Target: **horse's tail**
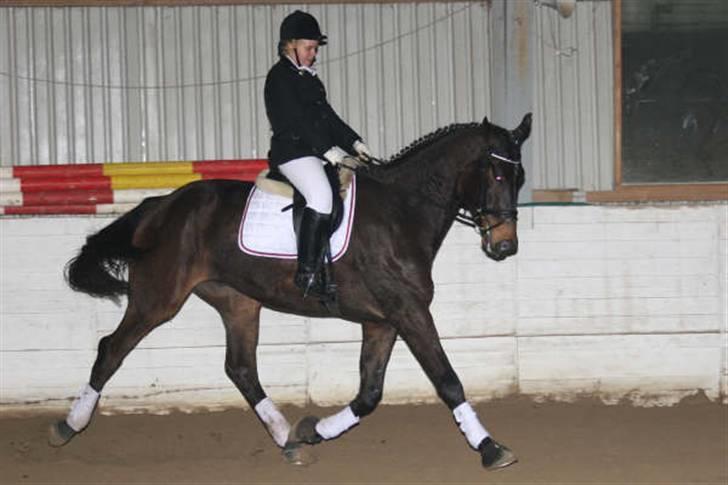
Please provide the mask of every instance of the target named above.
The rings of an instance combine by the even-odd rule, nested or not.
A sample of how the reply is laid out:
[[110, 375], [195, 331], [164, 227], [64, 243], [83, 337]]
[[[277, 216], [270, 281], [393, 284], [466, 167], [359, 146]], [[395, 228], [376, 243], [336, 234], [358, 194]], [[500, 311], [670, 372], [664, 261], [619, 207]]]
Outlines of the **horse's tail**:
[[124, 276], [127, 265], [141, 255], [146, 248], [136, 247], [133, 243], [135, 233], [142, 220], [149, 211], [157, 206], [162, 197], [153, 197], [146, 199], [139, 205], [96, 233], [88, 236], [85, 244], [80, 251], [78, 255], [67, 263], [65, 273], [65, 278], [70, 287], [76, 291], [83, 292], [96, 297], [106, 297], [116, 301], [119, 296], [127, 294], [128, 284]]

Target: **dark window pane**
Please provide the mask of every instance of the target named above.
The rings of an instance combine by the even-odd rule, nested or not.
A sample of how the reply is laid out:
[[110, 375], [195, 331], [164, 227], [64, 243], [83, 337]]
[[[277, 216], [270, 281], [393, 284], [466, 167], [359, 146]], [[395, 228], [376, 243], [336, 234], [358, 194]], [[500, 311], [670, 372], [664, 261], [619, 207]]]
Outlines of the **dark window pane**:
[[622, 17], [623, 101], [622, 147], [623, 169], [622, 178], [625, 183], [667, 183], [728, 181], [728, 0], [662, 0], [630, 1], [623, 1], [624, 8]]

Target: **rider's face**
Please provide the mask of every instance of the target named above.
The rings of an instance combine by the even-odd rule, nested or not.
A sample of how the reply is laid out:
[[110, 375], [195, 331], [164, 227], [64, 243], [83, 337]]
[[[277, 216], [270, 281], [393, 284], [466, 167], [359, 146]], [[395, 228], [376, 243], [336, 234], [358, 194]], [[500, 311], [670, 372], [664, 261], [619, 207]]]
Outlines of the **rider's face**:
[[300, 39], [295, 42], [294, 48], [296, 51], [300, 65], [310, 67], [315, 63], [319, 45], [319, 41], [313, 40]]

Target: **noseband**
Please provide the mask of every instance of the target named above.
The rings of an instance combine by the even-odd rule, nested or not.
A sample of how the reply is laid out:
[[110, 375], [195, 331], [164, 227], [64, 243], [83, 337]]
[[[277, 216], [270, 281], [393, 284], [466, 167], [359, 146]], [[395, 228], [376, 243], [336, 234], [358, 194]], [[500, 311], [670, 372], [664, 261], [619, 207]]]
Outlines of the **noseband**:
[[[516, 205], [505, 209], [495, 209], [487, 206], [487, 195], [486, 178], [489, 159], [481, 159], [479, 162], [479, 207], [473, 212], [464, 209], [460, 209], [456, 217], [456, 221], [477, 229], [482, 237], [494, 229], [507, 222], [516, 222], [518, 213]], [[520, 161], [510, 159], [490, 151], [489, 157], [493, 159], [493, 163], [502, 162], [520, 166]], [[495, 216], [501, 220], [494, 224], [489, 224], [485, 217], [487, 215]], [[512, 193], [517, 192], [517, 176], [512, 179]]]

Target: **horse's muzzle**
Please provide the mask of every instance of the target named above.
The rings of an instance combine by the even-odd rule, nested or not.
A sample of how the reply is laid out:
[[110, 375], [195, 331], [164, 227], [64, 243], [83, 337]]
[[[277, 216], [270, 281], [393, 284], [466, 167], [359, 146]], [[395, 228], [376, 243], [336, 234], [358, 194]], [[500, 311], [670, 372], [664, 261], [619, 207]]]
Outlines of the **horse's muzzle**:
[[505, 239], [493, 244], [492, 245], [490, 237], [483, 238], [482, 249], [489, 258], [497, 261], [501, 261], [516, 254], [518, 250], [518, 243], [517, 239]]

